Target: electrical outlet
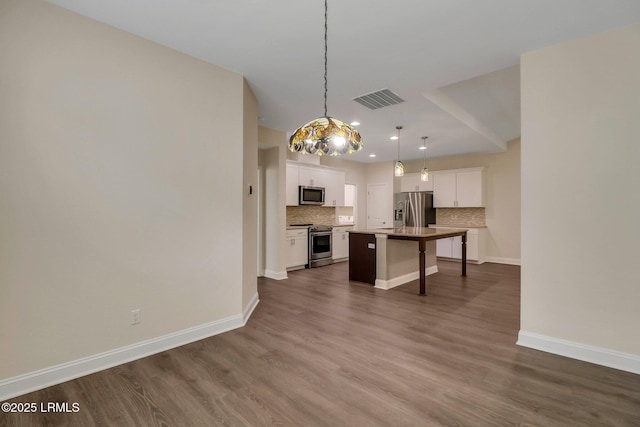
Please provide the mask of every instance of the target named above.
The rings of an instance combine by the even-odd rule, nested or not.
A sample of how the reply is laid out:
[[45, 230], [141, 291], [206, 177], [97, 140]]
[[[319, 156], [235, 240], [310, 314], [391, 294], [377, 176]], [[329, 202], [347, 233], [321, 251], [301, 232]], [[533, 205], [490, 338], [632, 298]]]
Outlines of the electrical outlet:
[[139, 309], [135, 309], [131, 311], [131, 323], [132, 325], [139, 324], [141, 321], [141, 310]]

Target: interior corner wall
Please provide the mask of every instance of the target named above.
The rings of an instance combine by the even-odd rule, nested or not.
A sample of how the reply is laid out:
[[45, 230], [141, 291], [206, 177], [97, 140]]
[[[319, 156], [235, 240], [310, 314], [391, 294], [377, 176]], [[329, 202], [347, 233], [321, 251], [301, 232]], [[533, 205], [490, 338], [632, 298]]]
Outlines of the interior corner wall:
[[285, 255], [286, 251], [285, 241], [286, 225], [286, 161], [287, 153], [285, 149], [287, 140], [284, 132], [259, 125], [258, 132], [258, 139], [261, 150], [260, 157], [264, 172], [264, 200], [265, 204], [264, 208], [265, 254], [265, 276], [274, 279], [287, 279]]
[[640, 372], [640, 319], [640, 271], [638, 267], [638, 237], [640, 233], [640, 199], [638, 195], [640, 147], [638, 140], [640, 127], [640, 25], [634, 25], [528, 53], [521, 59], [522, 115], [522, 254], [521, 337], [534, 336], [548, 343], [577, 347], [588, 346], [589, 351], [614, 358], [622, 354]]
[[243, 200], [243, 233], [242, 244], [243, 254], [242, 258], [243, 270], [243, 286], [242, 305], [244, 310], [251, 310], [257, 301], [257, 263], [258, 249], [257, 245], [258, 191], [257, 185], [258, 181], [257, 175], [258, 163], [258, 101], [247, 82], [243, 79], [243, 184], [242, 188]]
[[[0, 341], [2, 345], [0, 381], [143, 342], [180, 331], [219, 322], [242, 314], [243, 241], [237, 235], [242, 232], [243, 186], [243, 80], [242, 76], [44, 2], [33, 0], [5, 0], [0, 3], [0, 251]], [[141, 324], [131, 325], [133, 309], [141, 309]]]

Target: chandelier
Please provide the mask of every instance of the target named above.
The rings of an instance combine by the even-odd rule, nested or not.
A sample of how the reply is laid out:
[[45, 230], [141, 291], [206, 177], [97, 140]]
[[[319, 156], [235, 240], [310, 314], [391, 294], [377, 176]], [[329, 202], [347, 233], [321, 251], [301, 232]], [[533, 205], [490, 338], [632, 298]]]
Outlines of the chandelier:
[[361, 150], [364, 144], [358, 131], [345, 122], [334, 118], [327, 115], [327, 10], [327, 0], [325, 0], [324, 5], [324, 111], [323, 117], [312, 120], [296, 130], [289, 139], [289, 151], [308, 154], [336, 156], [342, 154], [349, 154]]
[[404, 127], [400, 126], [396, 126], [397, 132], [397, 147], [398, 155], [396, 163], [395, 161], [394, 172], [394, 176], [399, 177], [400, 177], [404, 175], [404, 165], [400, 160], [400, 130]]
[[424, 151], [424, 160], [423, 167], [420, 172], [420, 177], [421, 181], [429, 181], [429, 175], [428, 170], [426, 166], [426, 142], [427, 136], [420, 137], [423, 141], [423, 146], [419, 148]]

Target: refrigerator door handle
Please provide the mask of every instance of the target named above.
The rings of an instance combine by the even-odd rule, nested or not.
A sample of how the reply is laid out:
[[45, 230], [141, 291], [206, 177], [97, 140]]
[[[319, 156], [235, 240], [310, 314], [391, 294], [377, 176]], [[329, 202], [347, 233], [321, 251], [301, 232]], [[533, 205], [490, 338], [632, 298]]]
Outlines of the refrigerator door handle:
[[403, 221], [403, 225], [406, 226], [408, 225], [408, 222], [410, 214], [409, 209], [409, 205], [408, 198], [405, 198], [404, 203], [404, 207]]

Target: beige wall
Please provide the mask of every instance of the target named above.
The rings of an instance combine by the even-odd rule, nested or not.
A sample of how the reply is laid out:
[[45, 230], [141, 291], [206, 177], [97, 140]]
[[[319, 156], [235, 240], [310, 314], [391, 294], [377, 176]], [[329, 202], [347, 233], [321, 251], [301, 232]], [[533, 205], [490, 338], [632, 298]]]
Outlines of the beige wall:
[[[519, 264], [521, 257], [520, 251], [521, 241], [521, 190], [520, 180], [521, 170], [520, 166], [521, 144], [519, 139], [508, 142], [506, 152], [502, 153], [460, 156], [443, 158], [427, 159], [427, 167], [432, 171], [485, 166], [485, 201], [486, 205], [485, 212], [487, 231], [487, 242], [486, 249], [487, 261]], [[423, 161], [407, 162], [406, 167], [406, 173], [418, 172], [423, 166]]]
[[635, 355], [635, 367], [640, 373], [640, 285], [638, 238], [640, 234], [640, 199], [638, 195], [640, 147], [640, 24], [532, 52], [522, 56], [522, 297], [521, 332], [537, 334], [547, 341], [564, 340], [605, 350], [605, 356], [615, 357], [615, 351]]
[[242, 245], [243, 253], [242, 257], [243, 273], [243, 307], [247, 308], [257, 296], [257, 225], [258, 203], [257, 196], [258, 140], [258, 102], [245, 79], [243, 81], [243, 190], [243, 216]]
[[[0, 380], [240, 314], [254, 290], [249, 268], [242, 265], [245, 240], [239, 237], [251, 228], [237, 212], [251, 213], [251, 208], [243, 209], [243, 182], [253, 182], [250, 170], [243, 176], [243, 143], [252, 140], [252, 126], [243, 127], [243, 93], [252, 101], [241, 76], [40, 1], [6, 0], [0, 4], [0, 244], [0, 340], [3, 344]], [[142, 309], [142, 324], [131, 326], [131, 309]], [[253, 116], [255, 108], [252, 104], [244, 113]], [[244, 164], [251, 169], [253, 159]]]
[[[376, 238], [377, 249], [376, 268], [376, 279], [385, 280], [389, 280], [420, 271], [419, 267], [419, 258], [418, 245], [416, 241], [396, 240], [385, 238]], [[436, 246], [435, 241], [426, 242], [425, 261], [427, 268], [437, 267]]]

